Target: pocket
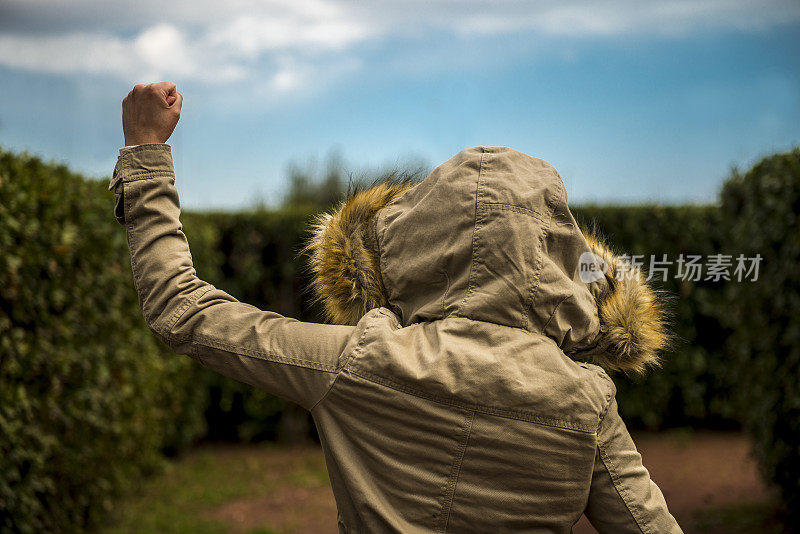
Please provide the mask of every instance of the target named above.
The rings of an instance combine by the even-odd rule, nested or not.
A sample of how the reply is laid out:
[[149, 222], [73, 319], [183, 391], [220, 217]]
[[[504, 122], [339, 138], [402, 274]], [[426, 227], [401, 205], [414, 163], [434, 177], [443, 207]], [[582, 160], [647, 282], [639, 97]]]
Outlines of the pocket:
[[125, 225], [124, 202], [124, 185], [121, 180], [116, 186], [114, 192], [115, 199], [114, 210], [114, 214], [117, 221], [121, 224]]

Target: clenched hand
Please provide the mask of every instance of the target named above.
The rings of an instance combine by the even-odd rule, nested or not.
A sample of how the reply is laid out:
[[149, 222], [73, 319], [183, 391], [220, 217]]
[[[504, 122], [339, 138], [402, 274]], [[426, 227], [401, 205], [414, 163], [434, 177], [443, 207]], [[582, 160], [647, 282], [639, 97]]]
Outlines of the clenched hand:
[[183, 97], [177, 90], [175, 83], [165, 81], [146, 85], [142, 84], [136, 85], [122, 101], [122, 118], [125, 146], [149, 143], [164, 143], [169, 139], [179, 120]]

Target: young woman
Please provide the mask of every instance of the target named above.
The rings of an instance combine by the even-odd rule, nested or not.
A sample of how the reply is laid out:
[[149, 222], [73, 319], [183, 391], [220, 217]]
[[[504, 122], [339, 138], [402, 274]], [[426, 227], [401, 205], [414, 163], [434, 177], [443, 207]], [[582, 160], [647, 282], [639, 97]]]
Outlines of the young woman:
[[666, 338], [659, 301], [638, 271], [581, 232], [569, 210], [561, 178], [548, 163], [507, 148], [479, 147], [458, 153], [418, 184], [385, 182], [351, 194], [337, 211], [319, 219], [310, 248], [317, 292], [336, 325], [304, 323], [240, 302], [197, 277], [179, 219], [180, 211], [168, 138], [178, 121], [183, 98], [171, 82], [136, 86], [122, 103], [125, 142], [112, 178], [116, 216], [126, 229], [135, 284], [147, 325], [170, 347], [223, 374], [289, 399], [310, 410], [318, 428], [338, 508], [340, 532], [569, 532], [584, 512], [601, 533], [681, 533], [657, 486], [652, 482], [618, 413], [613, 383], [600, 365], [612, 370], [641, 371], [655, 362]]

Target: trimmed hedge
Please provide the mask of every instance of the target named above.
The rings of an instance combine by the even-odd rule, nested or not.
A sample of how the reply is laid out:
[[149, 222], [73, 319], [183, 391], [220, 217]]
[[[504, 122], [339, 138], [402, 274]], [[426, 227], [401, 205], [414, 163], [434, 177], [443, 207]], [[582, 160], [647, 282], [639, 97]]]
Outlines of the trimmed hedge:
[[[620, 409], [632, 427], [654, 429], [685, 426], [728, 428], [737, 426], [723, 351], [723, 342], [729, 331], [717, 320], [723, 284], [709, 281], [690, 282], [671, 279], [659, 286], [679, 297], [673, 300], [673, 325], [676, 336], [673, 350], [665, 356], [663, 368], [640, 379], [620, 375], [614, 377], [619, 389]], [[225, 213], [185, 213], [183, 219], [199, 276], [249, 303], [303, 320], [322, 321], [321, 309], [311, 303], [303, 261], [298, 255], [312, 211], [290, 210], [285, 212]], [[721, 251], [723, 239], [719, 208], [710, 206], [666, 207], [608, 207], [584, 206], [574, 210], [577, 218], [587, 226], [596, 226], [618, 249], [634, 254], [665, 254], [673, 260], [680, 254], [708, 255]], [[300, 439], [306, 430], [302, 412], [296, 412], [291, 404], [245, 385], [202, 370], [211, 398], [206, 416], [209, 423], [209, 439], [220, 440]]]
[[[613, 376], [617, 385], [620, 410], [630, 426], [654, 430], [670, 427], [693, 426], [708, 428], [730, 428], [738, 425], [726, 369], [726, 357], [723, 353], [724, 340], [730, 333], [721, 323], [718, 316], [725, 311], [720, 295], [725, 283], [701, 280], [696, 282], [676, 279], [677, 270], [674, 263], [669, 268], [667, 280], [662, 282], [660, 275], [655, 278], [655, 286], [666, 291], [669, 297], [670, 321], [674, 337], [671, 350], [664, 355], [662, 367], [642, 377]], [[704, 258], [732, 246], [725, 244], [719, 208], [712, 206], [647, 206], [613, 207], [582, 206], [573, 210], [577, 219], [586, 227], [596, 227], [618, 251], [660, 260], [664, 254], [669, 261], [675, 262], [681, 255], [700, 255]]]
[[[621, 411], [632, 427], [653, 429], [683, 426], [699, 426], [709, 428], [728, 428], [737, 426], [730, 387], [726, 381], [726, 360], [721, 350], [728, 331], [717, 318], [723, 284], [709, 281], [690, 282], [671, 279], [660, 285], [670, 293], [681, 297], [673, 300], [673, 325], [676, 335], [673, 351], [665, 356], [664, 368], [641, 379], [617, 376]], [[311, 211], [290, 211], [283, 212], [216, 214], [186, 213], [183, 218], [199, 275], [242, 300], [302, 320], [321, 321], [322, 315], [305, 290], [308, 282], [302, 259], [298, 255]], [[719, 208], [709, 206], [669, 207], [607, 207], [585, 206], [574, 210], [577, 218], [588, 226], [594, 225], [620, 249], [633, 254], [665, 254], [673, 260], [680, 254], [714, 254], [722, 249], [722, 231]], [[211, 439], [233, 440], [298, 439], [306, 429], [299, 419], [305, 415], [293, 411], [282, 417], [292, 405], [262, 392], [204, 370], [204, 380], [210, 390], [211, 400], [207, 414]]]
[[[722, 284], [714, 282], [687, 282], [671, 279], [660, 286], [679, 298], [673, 300], [673, 325], [676, 335], [673, 351], [665, 356], [663, 368], [640, 379], [617, 376], [621, 412], [632, 427], [654, 429], [683, 426], [699, 426], [709, 428], [729, 428], [737, 425], [730, 387], [726, 381], [726, 361], [722, 351], [727, 331], [716, 317], [719, 312]], [[308, 282], [302, 259], [298, 255], [311, 211], [284, 212], [217, 214], [186, 213], [184, 222], [199, 276], [249, 303], [303, 320], [322, 321], [322, 315], [305, 290]], [[594, 225], [620, 249], [633, 254], [665, 254], [673, 260], [680, 254], [710, 255], [722, 249], [720, 210], [711, 206], [667, 207], [607, 207], [585, 206], [574, 210], [577, 218], [588, 226]], [[297, 440], [307, 430], [300, 420], [305, 414], [293, 411], [281, 417], [292, 405], [262, 392], [204, 370], [204, 379], [212, 396], [207, 415], [211, 438], [236, 441], [282, 438]]]
[[111, 216], [112, 197], [102, 182], [88, 181], [62, 167], [25, 155], [15, 155], [0, 149], [0, 532], [79, 532], [112, 507], [114, 497], [131, 486], [140, 476], [160, 466], [163, 450], [178, 450], [203, 432], [203, 392], [193, 387], [191, 360], [170, 356], [144, 325], [133, 287], [124, 231]]
[[[184, 213], [182, 218], [198, 276], [247, 303], [291, 317], [308, 321], [322, 321], [321, 309], [311, 301], [305, 269], [298, 253], [312, 213], [305, 210], [291, 209], [280, 212], [259, 211], [242, 213]], [[313, 424], [308, 413], [292, 403], [200, 367], [199, 376], [210, 397], [205, 415], [209, 428], [207, 440], [243, 441], [278, 440], [288, 442], [304, 441], [313, 436]]]
[[789, 512], [790, 528], [800, 532], [800, 149], [766, 158], [744, 174], [735, 172], [721, 192], [723, 221], [731, 242], [737, 243], [746, 256], [762, 255], [758, 284], [729, 283], [724, 290], [724, 309], [720, 309], [720, 317], [732, 332], [726, 345], [732, 371], [731, 381], [736, 383], [740, 410], [746, 427], [754, 437], [756, 452], [766, 478], [777, 484]]

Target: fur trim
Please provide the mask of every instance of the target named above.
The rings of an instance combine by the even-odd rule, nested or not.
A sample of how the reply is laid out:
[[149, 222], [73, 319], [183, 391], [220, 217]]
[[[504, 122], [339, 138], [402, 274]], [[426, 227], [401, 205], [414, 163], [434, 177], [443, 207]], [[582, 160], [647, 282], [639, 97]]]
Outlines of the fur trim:
[[652, 288], [639, 268], [633, 265], [626, 259], [615, 254], [595, 234], [583, 232], [593, 254], [602, 259], [608, 288], [597, 300], [599, 320], [601, 325], [599, 343], [603, 350], [592, 354], [594, 361], [607, 369], [641, 374], [649, 367], [660, 365], [659, 352], [668, 346], [669, 339], [663, 293]]
[[345, 201], [333, 212], [318, 216], [312, 226], [312, 236], [304, 251], [310, 256], [310, 269], [313, 275], [312, 287], [318, 300], [323, 302], [325, 312], [333, 323], [355, 325], [365, 313], [374, 308], [387, 305], [387, 301], [380, 271], [375, 230], [376, 216], [383, 207], [412, 187], [412, 183], [407, 179], [396, 181], [389, 179], [365, 189], [351, 191]]

